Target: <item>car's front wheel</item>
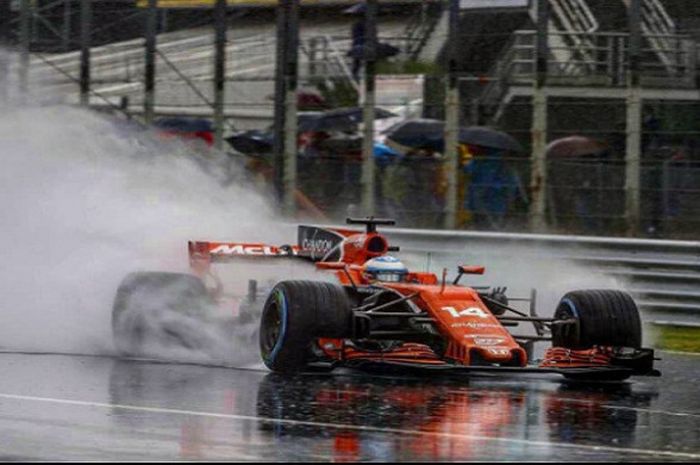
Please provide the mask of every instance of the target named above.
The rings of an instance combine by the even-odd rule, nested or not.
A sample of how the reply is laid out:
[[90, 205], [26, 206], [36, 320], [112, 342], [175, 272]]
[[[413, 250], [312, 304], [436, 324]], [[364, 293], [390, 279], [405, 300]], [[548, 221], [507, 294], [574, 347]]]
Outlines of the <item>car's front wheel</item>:
[[560, 302], [554, 314], [555, 320], [571, 320], [573, 324], [566, 324], [554, 325], [552, 330], [553, 346], [574, 349], [586, 349], [597, 346], [640, 348], [642, 341], [641, 321], [637, 307], [630, 295], [624, 292], [615, 290], [580, 290], [567, 293]]
[[261, 356], [266, 366], [276, 372], [292, 373], [303, 371], [310, 359], [311, 345], [317, 338], [345, 338], [350, 336], [352, 313], [350, 299], [342, 286], [326, 282], [304, 281], [282, 281], [273, 288], [264, 305], [261, 321], [259, 339]]

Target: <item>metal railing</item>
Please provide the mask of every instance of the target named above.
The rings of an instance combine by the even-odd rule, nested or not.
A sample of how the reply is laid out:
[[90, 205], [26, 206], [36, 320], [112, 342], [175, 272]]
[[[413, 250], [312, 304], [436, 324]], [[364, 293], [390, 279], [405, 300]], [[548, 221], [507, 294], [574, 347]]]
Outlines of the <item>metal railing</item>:
[[586, 72], [586, 64], [594, 58], [590, 55], [591, 40], [589, 34], [598, 30], [600, 25], [584, 0], [550, 0], [550, 5], [554, 14], [549, 26], [550, 30], [558, 31], [565, 34], [549, 36], [554, 47], [550, 47], [550, 53], [557, 57], [557, 60], [565, 63], [569, 73]]
[[413, 60], [417, 59], [439, 22], [444, 11], [444, 6], [442, 2], [432, 2], [430, 3], [423, 3], [421, 7], [408, 23], [404, 32], [404, 36], [408, 39], [405, 44], [405, 55]]
[[350, 68], [350, 58], [346, 55], [350, 47], [350, 41], [348, 37], [334, 37], [330, 35], [321, 35], [307, 38], [300, 41], [300, 50], [307, 59], [308, 73], [310, 77], [324, 80], [326, 84], [332, 87], [331, 78], [340, 78], [350, 84], [358, 93], [360, 90], [359, 84], [355, 79]]
[[[558, 50], [570, 47], [551, 44], [552, 53], [548, 61], [548, 78], [550, 84], [625, 86], [628, 63], [627, 55], [630, 35], [622, 33], [587, 33], [551, 32], [550, 38], [556, 37], [569, 38], [576, 36], [585, 36], [586, 40], [577, 41], [577, 50], [582, 53], [577, 56], [572, 49], [566, 54], [557, 54]], [[691, 87], [695, 86], [696, 68], [696, 43], [687, 35], [655, 35], [645, 34], [644, 38], [651, 42], [665, 43], [667, 48], [647, 47], [642, 48], [642, 61], [641, 65], [643, 78], [651, 81], [658, 86], [665, 86], [670, 88]], [[493, 89], [486, 88], [483, 99], [493, 100], [501, 97], [503, 87], [508, 84], [528, 84], [534, 79], [536, 66], [535, 49], [536, 31], [516, 31], [512, 44], [495, 70], [500, 82], [492, 83]], [[673, 61], [664, 64], [650, 58], [648, 54], [659, 52], [675, 57]], [[569, 39], [552, 42], [568, 43]]]
[[[674, 46], [672, 37], [676, 35], [677, 31], [676, 25], [674, 21], [670, 16], [663, 5], [660, 0], [644, 0], [641, 4], [641, 17], [642, 15], [641, 28], [642, 32], [646, 37], [651, 49], [655, 54], [663, 66], [667, 67], [670, 73], [677, 65], [677, 57], [672, 53]], [[624, 0], [627, 6], [630, 7], [630, 0]]]

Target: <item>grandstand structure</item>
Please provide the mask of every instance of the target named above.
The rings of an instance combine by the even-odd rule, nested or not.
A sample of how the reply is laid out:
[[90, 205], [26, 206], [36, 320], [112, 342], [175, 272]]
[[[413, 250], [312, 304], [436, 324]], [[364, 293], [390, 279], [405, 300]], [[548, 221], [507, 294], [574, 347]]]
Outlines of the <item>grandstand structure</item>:
[[[599, 191], [601, 215], [611, 208], [635, 231], [654, 208], [644, 204], [654, 187], [645, 186], [644, 162], [650, 139], [663, 140], [671, 149], [681, 147], [692, 160], [700, 160], [698, 134], [689, 129], [699, 113], [698, 68], [700, 29], [700, 1], [685, 0], [461, 0], [458, 43], [448, 43], [448, 11], [445, 0], [379, 1], [378, 39], [401, 50], [378, 82], [396, 80], [396, 63], [430, 64], [422, 67], [424, 94], [420, 107], [423, 116], [444, 117], [441, 66], [451, 48], [458, 48], [460, 124], [490, 125], [508, 131], [528, 147], [532, 230], [557, 220], [551, 200], [556, 180], [547, 175], [546, 142], [575, 133], [608, 139], [617, 159], [625, 163], [614, 167], [622, 184], [613, 186], [625, 198], [606, 205], [604, 189]], [[172, 2], [160, 11], [156, 64], [156, 111], [157, 115], [208, 116], [213, 112], [213, 73], [214, 39], [207, 2]], [[225, 118], [232, 129], [257, 129], [272, 122], [276, 41], [274, 11], [270, 1], [231, 1], [226, 49]], [[145, 2], [108, 1], [96, 2], [91, 68], [90, 106], [119, 107], [136, 117], [143, 113], [145, 60], [143, 30]], [[32, 51], [27, 88], [73, 103], [80, 102], [79, 0], [42, 0], [33, 3], [29, 43]], [[343, 12], [358, 1], [301, 1], [299, 72], [300, 90], [330, 89], [360, 91], [360, 83], [352, 72], [350, 27], [357, 18]], [[19, 10], [0, 15], [7, 18], [0, 30], [7, 41], [19, 43]], [[649, 114], [662, 120], [661, 129], [646, 127]], [[699, 207], [686, 206], [682, 214], [700, 219]], [[693, 191], [690, 204], [700, 205], [700, 196]], [[547, 6], [547, 15], [542, 17], [537, 5]], [[18, 74], [19, 62], [14, 64], [10, 74]], [[416, 77], [399, 70], [405, 80]]]
[[[551, 96], [578, 98], [619, 98], [620, 89], [627, 86], [629, 38], [627, 15], [630, 0], [550, 0], [548, 76], [548, 92]], [[510, 103], [531, 98], [536, 67], [536, 1], [514, 0], [501, 1], [463, 0], [460, 28], [461, 72], [468, 77], [478, 76], [490, 83], [479, 88], [478, 103], [481, 122], [494, 124], [502, 121]], [[697, 40], [700, 34], [694, 23], [700, 17], [686, 14], [698, 7], [690, 0], [642, 0], [641, 25], [643, 37], [641, 72], [643, 95], [647, 99], [696, 100]], [[97, 1], [92, 70], [97, 91], [108, 97], [126, 97], [138, 107], [135, 89], [139, 87], [143, 71], [143, 11], [131, 1]], [[160, 58], [158, 77], [162, 88], [173, 86], [178, 76], [197, 82], [212, 78], [205, 65], [213, 54], [211, 32], [204, 27], [211, 18], [205, 9], [182, 9], [189, 5], [203, 5], [208, 2], [171, 1], [163, 12], [158, 43]], [[77, 77], [79, 37], [79, 0], [40, 0], [31, 16], [31, 46], [34, 51], [68, 51], [46, 55], [46, 60], [33, 59], [34, 79], [39, 83], [64, 80], [66, 91], [72, 83], [56, 69]], [[447, 46], [447, 12], [443, 1], [407, 1], [379, 2], [389, 7], [399, 5], [399, 9], [379, 17], [380, 40], [399, 46], [402, 51], [401, 60], [438, 61]], [[321, 79], [349, 78], [349, 30], [352, 20], [338, 9], [358, 2], [350, 0], [302, 2], [304, 8], [325, 9], [322, 22], [312, 15], [302, 16], [300, 58], [305, 64], [299, 69]], [[241, 5], [228, 35], [231, 68], [226, 77], [236, 80], [273, 78], [271, 54], [275, 47], [274, 18], [269, 2], [235, 1]], [[6, 36], [18, 36], [18, 11], [8, 12], [3, 28]], [[164, 101], [173, 102], [172, 96], [187, 95], [191, 104], [191, 83], [180, 83], [181, 91], [163, 92]]]

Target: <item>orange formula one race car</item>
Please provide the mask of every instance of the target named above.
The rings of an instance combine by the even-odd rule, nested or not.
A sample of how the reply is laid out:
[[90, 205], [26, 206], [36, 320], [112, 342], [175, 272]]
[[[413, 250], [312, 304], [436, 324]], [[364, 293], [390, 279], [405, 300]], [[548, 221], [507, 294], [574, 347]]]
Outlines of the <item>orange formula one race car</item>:
[[[289, 373], [346, 367], [378, 372], [463, 374], [471, 372], [558, 373], [573, 379], [598, 380], [623, 380], [633, 375], [660, 376], [653, 367], [654, 351], [641, 347], [641, 324], [637, 306], [628, 294], [615, 290], [577, 290], [564, 295], [551, 317], [538, 316], [534, 308], [534, 292], [527, 313], [511, 306], [503, 288], [473, 288], [459, 284], [463, 275], [484, 273], [482, 266], [458, 266], [456, 278], [447, 283], [445, 270], [440, 277], [432, 273], [410, 271], [389, 253], [397, 251], [377, 229], [377, 225], [393, 225], [393, 220], [370, 219], [348, 219], [348, 224], [365, 225], [365, 231], [299, 225], [297, 245], [276, 247], [263, 244], [206, 242], [189, 242], [191, 274], [143, 272], [129, 274], [118, 288], [113, 310], [113, 328], [116, 347], [125, 355], [140, 355], [153, 340], [188, 348], [203, 348], [209, 343], [203, 327], [213, 329], [230, 341], [229, 333], [253, 327], [249, 337], [258, 339], [262, 360], [271, 371]], [[327, 275], [325, 280], [285, 280], [270, 284], [267, 288], [250, 279], [246, 296], [237, 298], [224, 292], [222, 279], [214, 270], [213, 264], [252, 259], [269, 262], [281, 259], [310, 262]], [[539, 364], [532, 363], [533, 344], [542, 341], [552, 341]], [[214, 315], [214, 308], [225, 308], [224, 317]], [[531, 331], [511, 332], [525, 323]], [[160, 325], [153, 325], [153, 315], [158, 313]]]

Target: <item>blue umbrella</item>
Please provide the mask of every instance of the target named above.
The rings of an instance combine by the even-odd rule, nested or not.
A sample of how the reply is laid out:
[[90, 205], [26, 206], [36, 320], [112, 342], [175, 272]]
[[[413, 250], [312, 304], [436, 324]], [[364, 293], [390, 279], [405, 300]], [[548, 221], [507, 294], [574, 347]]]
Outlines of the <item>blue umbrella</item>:
[[401, 154], [390, 147], [382, 143], [375, 142], [373, 149], [373, 154], [375, 158], [380, 165], [385, 165], [391, 162], [396, 158], [401, 156]]

